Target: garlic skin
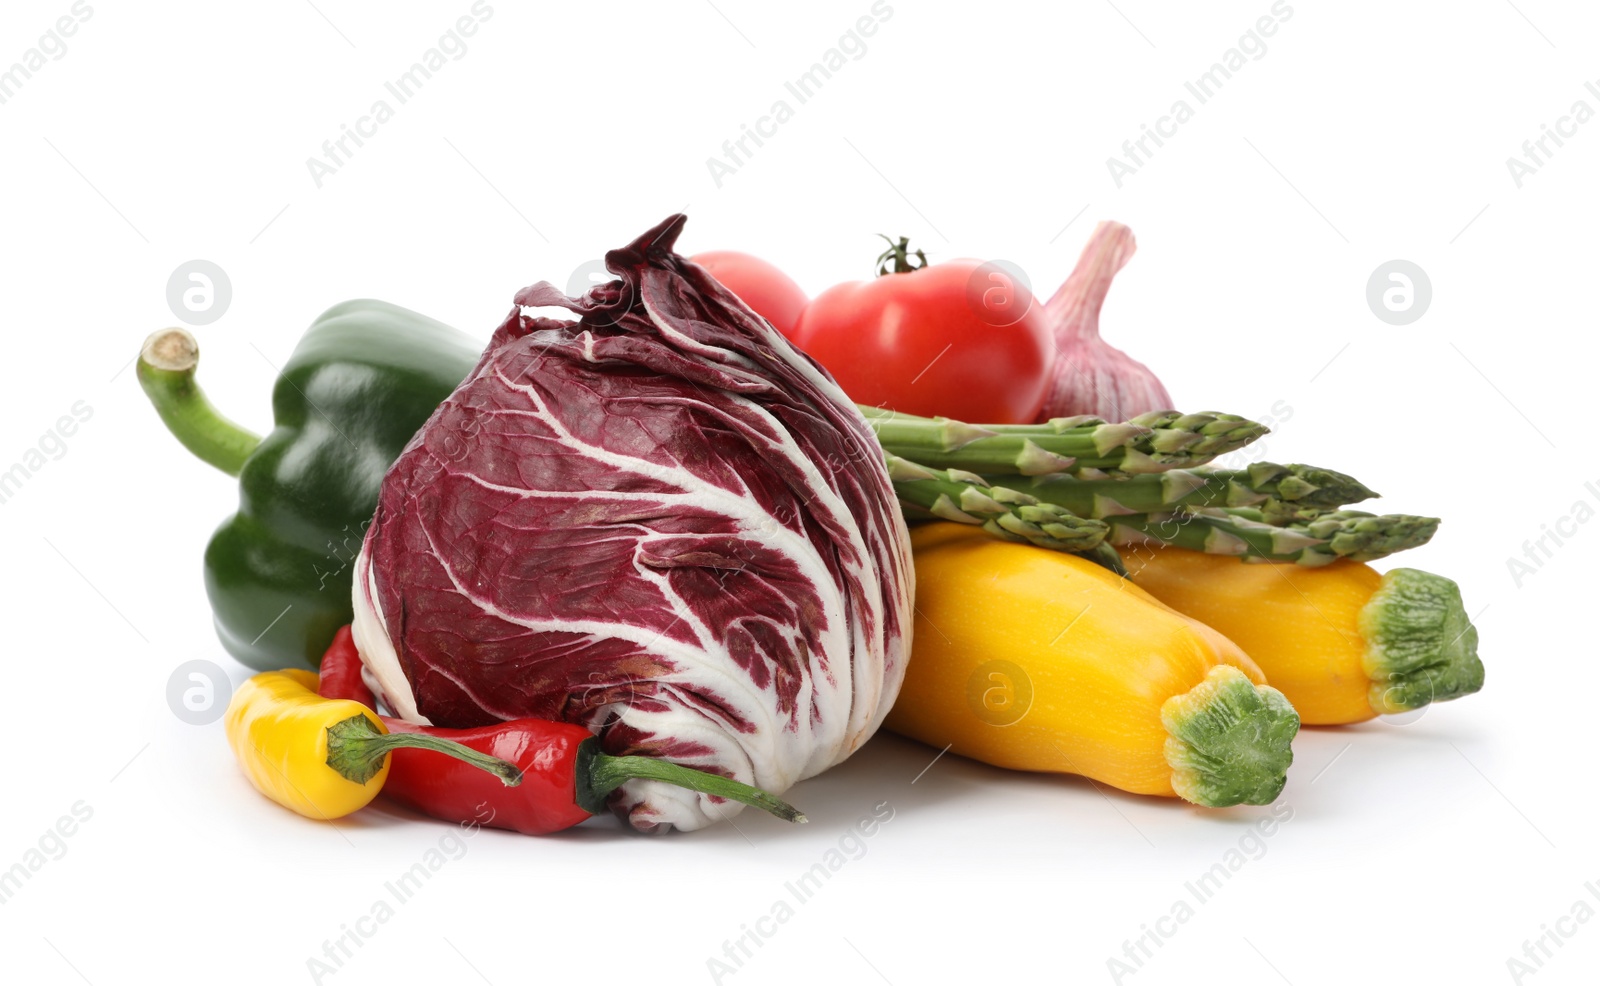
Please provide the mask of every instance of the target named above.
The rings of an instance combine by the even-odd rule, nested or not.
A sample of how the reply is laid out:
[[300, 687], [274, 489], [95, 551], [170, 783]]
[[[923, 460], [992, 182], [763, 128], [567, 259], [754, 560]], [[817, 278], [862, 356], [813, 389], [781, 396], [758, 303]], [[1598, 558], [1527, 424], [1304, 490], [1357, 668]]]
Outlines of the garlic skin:
[[1039, 419], [1090, 414], [1111, 422], [1121, 422], [1151, 411], [1171, 409], [1173, 402], [1159, 379], [1146, 366], [1103, 341], [1099, 333], [1099, 315], [1113, 277], [1135, 253], [1136, 241], [1130, 228], [1114, 221], [1099, 222], [1070, 276], [1045, 304], [1045, 311], [1052, 324], [1057, 346], [1052, 379]]

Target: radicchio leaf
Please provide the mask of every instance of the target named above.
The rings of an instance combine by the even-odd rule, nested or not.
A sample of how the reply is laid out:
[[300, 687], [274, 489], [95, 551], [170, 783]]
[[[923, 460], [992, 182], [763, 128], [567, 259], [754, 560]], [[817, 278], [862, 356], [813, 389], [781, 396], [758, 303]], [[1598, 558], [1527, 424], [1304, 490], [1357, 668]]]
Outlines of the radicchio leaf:
[[[657, 756], [779, 792], [851, 755], [877, 729], [898, 692], [910, 646], [913, 579], [908, 537], [876, 440], [863, 418], [832, 378], [701, 268], [671, 250], [685, 217], [677, 214], [605, 259], [617, 279], [573, 299], [545, 281], [522, 290], [476, 368], [421, 429], [388, 473], [355, 570], [355, 637], [366, 667], [392, 710], [409, 720], [459, 728], [530, 716], [581, 723], [597, 732], [607, 753]], [[635, 780], [613, 793], [611, 807], [641, 830], [702, 827], [742, 807], [659, 782]], [[527, 315], [521, 308], [554, 306], [576, 313], [577, 321]]]

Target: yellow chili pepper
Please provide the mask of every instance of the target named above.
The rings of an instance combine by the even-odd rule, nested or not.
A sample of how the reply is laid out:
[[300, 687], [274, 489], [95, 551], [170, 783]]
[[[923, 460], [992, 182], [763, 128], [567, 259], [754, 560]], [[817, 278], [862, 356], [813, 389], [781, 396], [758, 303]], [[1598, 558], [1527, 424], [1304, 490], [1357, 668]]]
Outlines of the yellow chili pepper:
[[1206, 554], [1175, 547], [1143, 545], [1124, 556], [1134, 582], [1167, 604], [1212, 625], [1244, 647], [1296, 707], [1307, 724], [1344, 724], [1415, 709], [1475, 692], [1483, 685], [1484, 669], [1477, 653], [1478, 635], [1465, 611], [1458, 586], [1448, 578], [1405, 567], [1381, 574], [1365, 564], [1342, 559], [1320, 567], [1265, 563], [1246, 564], [1234, 557]]
[[514, 765], [436, 736], [389, 733], [374, 712], [357, 701], [321, 698], [317, 693], [319, 676], [307, 670], [288, 669], [258, 674], [247, 680], [235, 693], [225, 715], [226, 734], [237, 759], [252, 785], [262, 794], [297, 813], [315, 819], [341, 818], [369, 804], [381, 789], [388, 772], [388, 752], [401, 746], [428, 749], [464, 760], [499, 776], [508, 787], [521, 783], [521, 771]]
[[1078, 556], [993, 538], [977, 527], [934, 522], [911, 532], [917, 582], [914, 642], [902, 690], [885, 724], [896, 732], [997, 766], [1083, 775], [1129, 792], [1180, 797], [1203, 806], [1270, 803], [1282, 789], [1299, 721], [1294, 710], [1243, 651], [1221, 634], [1161, 604], [1130, 582]]

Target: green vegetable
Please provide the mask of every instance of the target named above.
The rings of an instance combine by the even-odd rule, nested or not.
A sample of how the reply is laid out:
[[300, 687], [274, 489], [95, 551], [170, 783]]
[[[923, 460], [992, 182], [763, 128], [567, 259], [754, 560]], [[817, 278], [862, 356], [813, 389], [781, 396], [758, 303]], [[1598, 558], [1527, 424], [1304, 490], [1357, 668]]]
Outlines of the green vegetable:
[[941, 519], [983, 527], [987, 532], [1002, 539], [1027, 542], [1043, 547], [1078, 553], [1088, 552], [1098, 547], [1110, 531], [1103, 521], [1082, 518], [1066, 509], [1004, 487], [987, 485], [982, 477], [956, 470], [945, 472], [927, 468], [894, 455], [886, 455], [888, 470], [902, 509], [908, 519]]
[[862, 405], [861, 409], [886, 452], [932, 468], [954, 468], [980, 473], [1000, 473], [1038, 476], [1069, 471], [1087, 478], [1153, 473], [1196, 466], [1246, 445], [1268, 432], [1263, 425], [1232, 415], [1206, 412], [1183, 415], [1175, 411], [1150, 412], [1119, 424], [1089, 416], [1058, 418], [1037, 425], [974, 425], [943, 418], [924, 418]]
[[1112, 544], [1124, 547], [1154, 541], [1210, 554], [1235, 555], [1258, 561], [1294, 562], [1313, 568], [1341, 558], [1366, 562], [1425, 544], [1438, 529], [1439, 518], [1404, 515], [1378, 515], [1350, 510], [1300, 513], [1297, 518], [1269, 524], [1261, 511], [1250, 508], [1210, 508], [1112, 518]]
[[193, 380], [199, 349], [186, 331], [168, 328], [149, 337], [138, 361], [138, 379], [168, 428], [196, 456], [240, 480], [240, 509], [217, 529], [205, 553], [203, 576], [224, 648], [249, 667], [266, 670], [295, 666], [315, 668], [338, 628], [351, 620], [351, 565], [375, 508], [380, 479], [411, 437], [476, 364], [481, 346], [455, 330], [411, 311], [379, 301], [359, 300], [335, 306], [316, 320], [281, 369], [273, 393], [275, 428], [263, 440], [218, 414]]
[[1165, 512], [1182, 507], [1258, 507], [1271, 513], [1273, 517], [1292, 517], [1296, 511], [1308, 509], [1320, 511], [1371, 498], [1378, 495], [1350, 476], [1320, 467], [1259, 462], [1239, 470], [1220, 470], [1209, 467], [1170, 470], [1159, 474], [1088, 480], [1061, 473], [1038, 477], [986, 476], [985, 480], [1063, 507], [1082, 517], [1113, 518], [1124, 515]]
[[[977, 525], [1000, 537], [1076, 553], [1089, 553], [1115, 571], [1120, 571], [1112, 544], [1136, 544], [1152, 538], [1200, 551], [1316, 565], [1340, 556], [1368, 560], [1425, 543], [1437, 529], [1438, 519], [1397, 515], [1378, 516], [1357, 511], [1318, 511], [1310, 505], [1342, 502], [1372, 493], [1358, 482], [1331, 470], [1260, 463], [1244, 471], [1174, 470], [1165, 473], [1104, 480], [1080, 480], [1067, 476], [1028, 477], [984, 476], [958, 469], [938, 470], [888, 454], [889, 474], [908, 520], [936, 518]], [[1186, 503], [1255, 501], [1269, 507], [1183, 508]], [[1113, 538], [1103, 543], [1109, 523]]]

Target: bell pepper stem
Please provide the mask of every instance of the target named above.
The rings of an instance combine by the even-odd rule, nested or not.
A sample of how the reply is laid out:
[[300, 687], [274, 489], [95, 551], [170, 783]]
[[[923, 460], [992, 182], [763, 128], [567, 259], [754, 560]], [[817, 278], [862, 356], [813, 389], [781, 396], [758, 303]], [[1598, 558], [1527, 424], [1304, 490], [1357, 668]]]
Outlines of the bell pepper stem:
[[804, 823], [808, 820], [799, 810], [777, 797], [759, 789], [725, 777], [656, 758], [643, 756], [612, 756], [599, 751], [597, 739], [589, 739], [579, 746], [577, 768], [577, 805], [592, 814], [598, 814], [605, 810], [605, 799], [612, 791], [632, 779], [657, 780], [761, 809], [785, 821]]
[[477, 751], [457, 742], [423, 734], [385, 733], [366, 715], [358, 714], [327, 728], [329, 753], [326, 764], [344, 778], [363, 785], [382, 770], [388, 752], [402, 748], [429, 750], [449, 756], [494, 774], [507, 786], [518, 786], [522, 781], [522, 771], [512, 763]]
[[198, 358], [198, 345], [191, 334], [180, 328], [167, 328], [151, 334], [143, 344], [137, 363], [137, 374], [140, 384], [166, 426], [185, 447], [200, 459], [232, 476], [238, 476], [245, 461], [261, 441], [260, 437], [220, 414], [194, 380]]

